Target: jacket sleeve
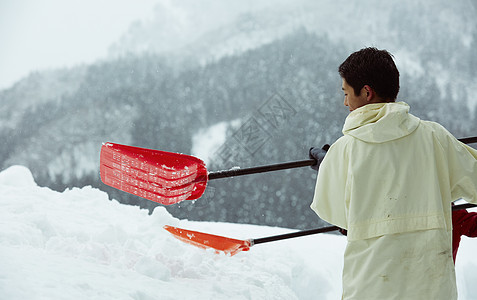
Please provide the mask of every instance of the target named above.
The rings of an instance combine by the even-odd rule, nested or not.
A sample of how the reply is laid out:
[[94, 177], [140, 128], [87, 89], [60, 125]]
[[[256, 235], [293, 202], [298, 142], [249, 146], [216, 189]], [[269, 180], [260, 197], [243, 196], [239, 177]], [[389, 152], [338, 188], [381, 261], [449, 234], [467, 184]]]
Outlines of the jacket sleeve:
[[341, 138], [331, 146], [319, 168], [313, 201], [311, 208], [317, 213], [320, 218], [329, 223], [344, 229], [348, 229], [347, 214], [347, 186], [348, 182], [347, 178], [348, 172], [348, 156], [346, 152], [346, 145], [345, 140]]
[[451, 193], [453, 200], [463, 198], [467, 201], [472, 203], [477, 204], [477, 150], [474, 149], [462, 143], [448, 133], [447, 138], [447, 154], [450, 182]]
[[469, 212], [465, 210], [460, 211], [456, 211], [453, 215], [453, 225], [454, 229], [453, 230], [457, 231], [460, 235], [464, 235], [470, 237], [477, 237], [477, 212]]

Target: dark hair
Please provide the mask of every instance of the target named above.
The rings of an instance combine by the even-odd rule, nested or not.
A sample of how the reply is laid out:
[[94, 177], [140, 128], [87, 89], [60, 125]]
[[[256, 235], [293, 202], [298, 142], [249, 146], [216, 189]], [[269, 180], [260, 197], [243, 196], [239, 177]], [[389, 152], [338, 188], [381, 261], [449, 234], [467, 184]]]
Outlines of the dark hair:
[[375, 90], [376, 94], [384, 100], [382, 101], [394, 102], [399, 91], [399, 72], [393, 60], [393, 56], [386, 50], [379, 50], [373, 47], [365, 48], [353, 53], [340, 65], [338, 70], [341, 77], [353, 88], [356, 95], [358, 95], [364, 85], [368, 85]]

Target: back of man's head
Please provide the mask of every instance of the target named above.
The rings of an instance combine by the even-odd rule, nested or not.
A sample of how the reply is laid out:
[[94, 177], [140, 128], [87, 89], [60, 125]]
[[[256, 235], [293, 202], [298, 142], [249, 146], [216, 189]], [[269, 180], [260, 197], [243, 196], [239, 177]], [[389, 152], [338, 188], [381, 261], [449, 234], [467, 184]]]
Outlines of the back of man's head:
[[394, 62], [393, 57], [388, 51], [370, 47], [365, 48], [353, 53], [340, 65], [338, 70], [341, 77], [353, 88], [356, 95], [359, 95], [360, 91], [364, 85], [369, 85], [384, 102], [394, 102], [399, 91], [399, 72]]

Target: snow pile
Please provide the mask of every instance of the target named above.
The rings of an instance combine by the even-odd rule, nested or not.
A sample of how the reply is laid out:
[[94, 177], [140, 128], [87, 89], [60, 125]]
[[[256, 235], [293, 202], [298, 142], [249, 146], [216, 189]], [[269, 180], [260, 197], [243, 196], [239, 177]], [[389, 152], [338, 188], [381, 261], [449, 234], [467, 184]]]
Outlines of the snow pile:
[[[110, 201], [105, 193], [90, 187], [69, 190], [59, 193], [36, 185], [29, 170], [15, 165], [0, 174], [0, 299], [288, 299], [340, 299], [342, 256], [345, 245], [345, 238], [338, 235], [322, 234], [253, 246], [249, 252], [242, 252], [232, 257], [196, 248], [177, 240], [162, 228], [165, 224], [242, 239], [254, 238], [290, 232], [286, 229], [259, 226], [179, 220], [173, 217], [161, 206], [150, 215], [137, 207], [122, 205], [115, 201]], [[461, 299], [476, 299], [477, 259], [471, 255], [477, 253], [477, 241], [463, 240], [457, 268]]]

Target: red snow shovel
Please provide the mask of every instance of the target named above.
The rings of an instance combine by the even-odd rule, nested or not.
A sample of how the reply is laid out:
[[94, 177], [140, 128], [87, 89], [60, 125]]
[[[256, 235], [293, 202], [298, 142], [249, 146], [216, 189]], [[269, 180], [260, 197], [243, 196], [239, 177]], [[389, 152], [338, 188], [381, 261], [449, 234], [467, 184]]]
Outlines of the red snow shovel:
[[[194, 200], [200, 198], [205, 191], [208, 180], [281, 170], [309, 166], [317, 162], [312, 159], [254, 167], [243, 169], [233, 169], [214, 172], [208, 172], [204, 162], [198, 158], [188, 155], [110, 143], [104, 143], [101, 148], [100, 163], [100, 172], [103, 183], [123, 191], [166, 205], [177, 203], [186, 200]], [[477, 137], [459, 139], [465, 144], [477, 142]]]
[[[336, 226], [330, 226], [314, 229], [306, 230], [290, 233], [278, 235], [255, 239], [241, 240], [215, 235], [189, 230], [179, 228], [166, 225], [164, 228], [172, 234], [176, 238], [184, 242], [203, 249], [215, 249], [216, 254], [222, 252], [228, 255], [232, 256], [242, 251], [248, 251], [253, 245], [269, 242], [304, 236], [334, 231], [341, 229]], [[477, 207], [477, 205], [468, 203], [452, 206], [452, 210], [457, 210]]]
[[106, 143], [102, 145], [100, 157], [100, 173], [103, 183], [123, 191], [166, 205], [177, 203], [186, 200], [194, 200], [200, 198], [206, 188], [208, 180], [287, 169], [314, 165], [317, 162], [313, 159], [242, 169], [233, 169], [208, 173], [204, 162], [198, 158], [188, 155], [148, 149], [111, 143]]

